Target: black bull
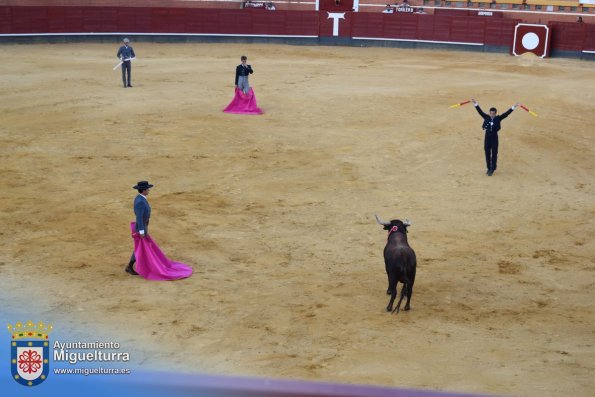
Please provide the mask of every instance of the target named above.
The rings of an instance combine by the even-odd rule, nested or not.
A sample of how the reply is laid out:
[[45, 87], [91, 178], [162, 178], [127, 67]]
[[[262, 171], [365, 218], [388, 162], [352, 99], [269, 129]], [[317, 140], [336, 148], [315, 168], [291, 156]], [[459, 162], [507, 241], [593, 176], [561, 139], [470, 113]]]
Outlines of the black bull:
[[409, 246], [407, 238], [407, 227], [410, 226], [410, 222], [396, 219], [389, 222], [383, 222], [376, 216], [377, 222], [383, 226], [389, 233], [384, 251], [384, 258], [386, 271], [388, 279], [388, 285], [387, 294], [392, 295], [386, 310], [393, 311], [393, 306], [397, 293], [397, 282], [403, 283], [400, 299], [395, 310], [399, 312], [401, 303], [406, 293], [407, 301], [404, 308], [405, 311], [410, 310], [410, 304], [416, 272], [416, 256], [414, 250]]

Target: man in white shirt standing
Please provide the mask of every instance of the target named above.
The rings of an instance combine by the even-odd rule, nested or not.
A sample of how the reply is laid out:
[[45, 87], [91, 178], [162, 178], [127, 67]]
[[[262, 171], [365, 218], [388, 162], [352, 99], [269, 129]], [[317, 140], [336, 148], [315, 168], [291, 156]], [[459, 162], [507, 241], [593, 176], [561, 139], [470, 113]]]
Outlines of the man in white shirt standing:
[[[147, 181], [140, 181], [132, 188], [138, 190], [139, 194], [135, 197], [134, 204], [134, 211], [136, 219], [136, 230], [139, 234], [141, 238], [145, 238], [148, 234], [148, 228], [151, 212], [151, 208], [148, 202], [147, 197], [150, 188], [154, 186]], [[133, 251], [130, 261], [125, 271], [133, 275], [139, 275], [133, 268], [136, 259]]]

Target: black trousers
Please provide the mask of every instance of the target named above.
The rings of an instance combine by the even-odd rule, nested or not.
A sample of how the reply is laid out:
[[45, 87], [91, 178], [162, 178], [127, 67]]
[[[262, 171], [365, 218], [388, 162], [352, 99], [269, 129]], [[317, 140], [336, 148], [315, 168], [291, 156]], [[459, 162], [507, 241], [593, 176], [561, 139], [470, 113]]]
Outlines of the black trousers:
[[498, 136], [491, 136], [486, 134], [484, 141], [484, 147], [486, 162], [487, 169], [492, 171], [496, 170], [497, 166], [498, 148], [499, 143]]
[[123, 84], [124, 86], [131, 85], [131, 61], [124, 61], [121, 66], [122, 72], [122, 78]]

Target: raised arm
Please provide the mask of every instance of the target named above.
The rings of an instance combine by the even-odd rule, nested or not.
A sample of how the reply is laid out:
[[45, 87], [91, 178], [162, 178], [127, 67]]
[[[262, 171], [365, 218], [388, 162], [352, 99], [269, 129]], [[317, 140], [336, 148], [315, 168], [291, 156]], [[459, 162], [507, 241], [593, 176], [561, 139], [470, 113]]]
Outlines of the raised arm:
[[480, 115], [481, 117], [485, 119], [489, 117], [488, 115], [483, 112], [478, 103], [475, 99], [472, 98], [471, 100], [473, 103], [477, 111]]
[[514, 105], [508, 110], [501, 115], [500, 118], [502, 120], [509, 116], [515, 109], [519, 104], [518, 103]]

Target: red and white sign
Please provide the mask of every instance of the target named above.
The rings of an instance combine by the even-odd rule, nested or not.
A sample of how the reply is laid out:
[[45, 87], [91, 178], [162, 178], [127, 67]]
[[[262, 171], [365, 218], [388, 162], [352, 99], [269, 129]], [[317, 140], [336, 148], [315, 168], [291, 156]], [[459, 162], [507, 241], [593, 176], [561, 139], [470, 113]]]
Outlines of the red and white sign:
[[529, 52], [543, 58], [549, 55], [551, 33], [548, 26], [539, 24], [530, 24], [518, 23], [515, 28], [512, 51], [513, 55], [518, 56]]
[[319, 26], [319, 35], [322, 37], [350, 37], [351, 31], [352, 12], [328, 12], [320, 13]]
[[495, 17], [502, 18], [504, 14], [503, 12], [490, 10], [485, 10], [481, 9], [479, 10], [470, 10], [469, 15], [472, 15], [488, 17]]

